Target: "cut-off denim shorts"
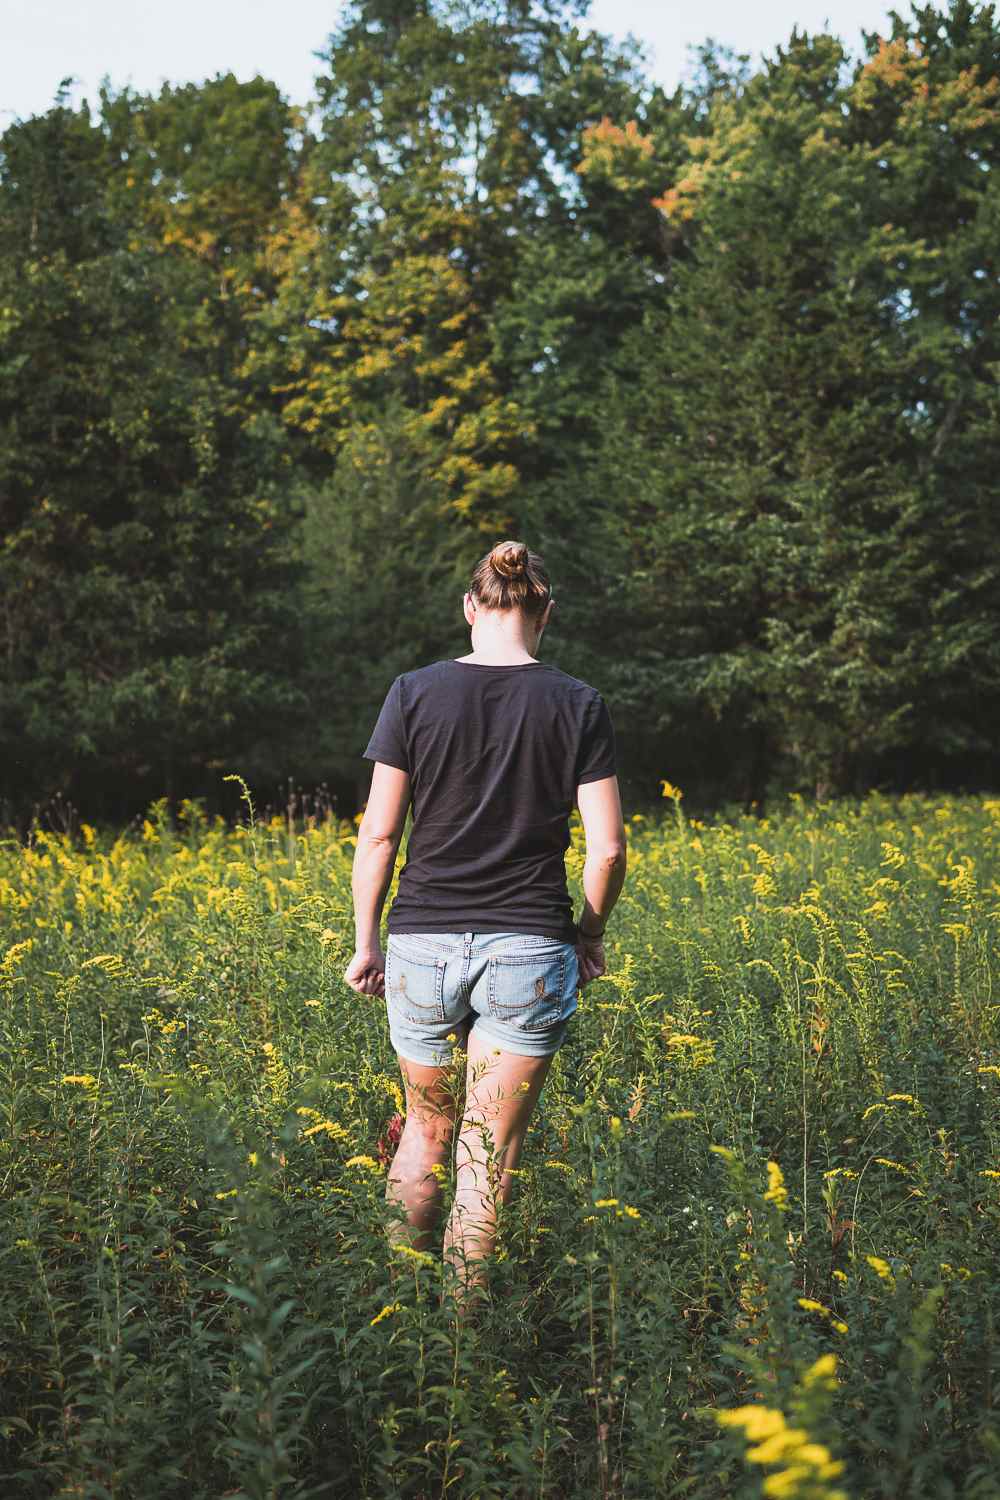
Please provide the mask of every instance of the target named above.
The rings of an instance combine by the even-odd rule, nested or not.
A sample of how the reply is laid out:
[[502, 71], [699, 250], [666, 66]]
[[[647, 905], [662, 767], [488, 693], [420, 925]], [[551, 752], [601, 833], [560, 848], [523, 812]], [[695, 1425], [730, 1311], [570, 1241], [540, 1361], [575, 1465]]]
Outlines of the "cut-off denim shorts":
[[470, 1032], [488, 1046], [521, 1055], [539, 1057], [554, 1054], [562, 1044], [570, 1017], [576, 1011], [579, 970], [575, 944], [553, 938], [514, 932], [389, 933], [386, 949], [385, 994], [391, 1041], [400, 1057], [429, 1067], [449, 1064], [455, 1039], [465, 1047]]

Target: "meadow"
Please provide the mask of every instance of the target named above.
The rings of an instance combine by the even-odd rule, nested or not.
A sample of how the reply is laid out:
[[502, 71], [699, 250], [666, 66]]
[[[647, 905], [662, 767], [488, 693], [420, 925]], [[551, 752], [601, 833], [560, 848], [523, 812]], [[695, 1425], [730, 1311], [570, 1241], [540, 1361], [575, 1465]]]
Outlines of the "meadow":
[[[570, 1500], [576, 1497], [841, 1500], [1000, 1496], [1000, 871], [1000, 799], [911, 796], [818, 804], [792, 798], [769, 816], [699, 821], [669, 785], [661, 816], [629, 819], [630, 876], [609, 928], [609, 974], [589, 987], [544, 1091], [502, 1229], [490, 1307], [480, 1324], [457, 1323], [441, 1303], [439, 1257], [388, 1247], [383, 1193], [403, 1096], [379, 1001], [357, 996], [340, 979], [352, 949], [350, 882], [354, 823], [253, 819], [231, 829], [188, 802], [172, 820], [161, 802], [128, 831], [41, 832], [0, 843], [0, 1185], [0, 1491], [18, 1500], [316, 1496]], [[584, 848], [576, 819], [567, 868], [577, 890]]]

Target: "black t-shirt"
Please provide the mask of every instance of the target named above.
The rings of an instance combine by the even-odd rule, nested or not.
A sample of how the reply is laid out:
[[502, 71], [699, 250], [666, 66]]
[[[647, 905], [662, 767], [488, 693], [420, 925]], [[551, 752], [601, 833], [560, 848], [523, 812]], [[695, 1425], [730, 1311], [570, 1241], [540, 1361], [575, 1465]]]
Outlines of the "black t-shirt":
[[406, 860], [386, 923], [390, 932], [515, 931], [574, 941], [575, 929], [564, 864], [577, 785], [616, 775], [614, 731], [606, 705], [596, 689], [546, 663], [491, 666], [448, 659], [399, 675], [390, 687], [364, 757], [402, 769], [410, 774], [412, 821]]

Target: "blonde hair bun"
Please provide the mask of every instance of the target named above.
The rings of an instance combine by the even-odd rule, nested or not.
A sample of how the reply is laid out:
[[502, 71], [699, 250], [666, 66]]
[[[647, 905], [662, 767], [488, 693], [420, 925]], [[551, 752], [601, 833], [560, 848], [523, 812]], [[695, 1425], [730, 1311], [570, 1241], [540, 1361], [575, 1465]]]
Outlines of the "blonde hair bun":
[[523, 577], [527, 571], [528, 561], [528, 549], [523, 542], [505, 541], [494, 547], [489, 556], [490, 565], [502, 578], [511, 579]]

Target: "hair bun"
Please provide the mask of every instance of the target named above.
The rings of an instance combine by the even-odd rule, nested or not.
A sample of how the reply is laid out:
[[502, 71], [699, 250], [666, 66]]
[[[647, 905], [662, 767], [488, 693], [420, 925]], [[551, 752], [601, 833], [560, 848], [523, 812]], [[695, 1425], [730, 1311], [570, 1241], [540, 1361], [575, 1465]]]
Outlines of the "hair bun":
[[524, 576], [527, 570], [528, 556], [528, 548], [523, 542], [507, 541], [498, 544], [491, 551], [489, 560], [493, 569], [503, 578], [512, 579]]

